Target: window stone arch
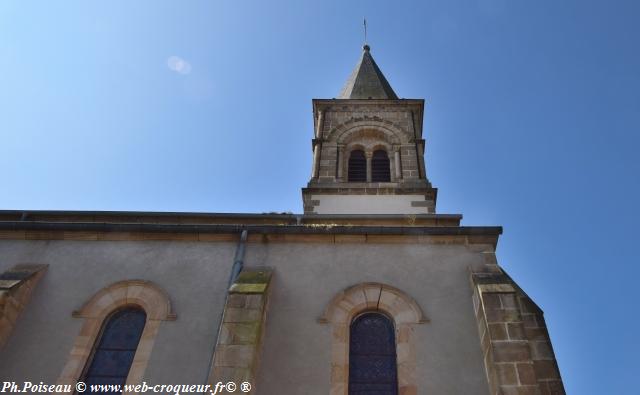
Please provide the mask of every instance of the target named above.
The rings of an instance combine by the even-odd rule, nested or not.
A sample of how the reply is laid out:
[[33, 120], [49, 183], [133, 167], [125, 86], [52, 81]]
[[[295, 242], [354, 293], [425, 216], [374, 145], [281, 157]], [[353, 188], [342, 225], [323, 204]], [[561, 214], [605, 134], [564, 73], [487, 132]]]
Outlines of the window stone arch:
[[408, 143], [413, 137], [412, 133], [405, 129], [391, 122], [371, 119], [351, 119], [337, 126], [329, 131], [326, 136], [327, 141], [334, 141], [340, 144], [349, 139], [352, 134], [364, 130], [376, 130], [386, 135], [386, 140], [393, 144]]
[[400, 140], [394, 133], [386, 129], [375, 127], [368, 127], [364, 126], [364, 127], [353, 128], [338, 136], [337, 143], [346, 145], [361, 144], [369, 150], [376, 146], [383, 146], [386, 148], [394, 144], [398, 144]]
[[348, 395], [349, 355], [349, 333], [352, 320], [358, 315], [367, 311], [381, 311], [394, 320], [395, 327], [398, 385], [398, 393], [402, 395], [417, 394], [417, 388], [415, 374], [416, 369], [415, 340], [413, 333], [413, 325], [429, 322], [415, 300], [402, 291], [389, 285], [378, 283], [361, 283], [348, 288], [336, 295], [327, 306], [318, 321], [332, 325], [331, 364], [331, 395]]
[[161, 321], [170, 321], [176, 319], [176, 314], [172, 311], [170, 299], [165, 291], [155, 284], [149, 281], [137, 280], [125, 280], [110, 285], [102, 289], [95, 294], [78, 310], [72, 313], [72, 317], [85, 319], [80, 332], [76, 338], [57, 383], [73, 385], [79, 380], [88, 361], [105, 320], [114, 312], [128, 306], [137, 306], [146, 313], [146, 322], [127, 379], [127, 384], [135, 384], [141, 382], [146, 368]]

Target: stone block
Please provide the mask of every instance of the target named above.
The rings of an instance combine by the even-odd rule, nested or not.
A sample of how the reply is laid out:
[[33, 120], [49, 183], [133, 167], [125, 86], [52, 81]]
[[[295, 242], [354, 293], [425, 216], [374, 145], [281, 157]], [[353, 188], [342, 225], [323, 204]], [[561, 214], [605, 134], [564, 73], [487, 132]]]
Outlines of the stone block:
[[333, 364], [332, 363], [331, 370], [331, 378], [333, 382], [340, 381], [346, 381], [346, 380], [348, 376], [348, 367], [343, 365]]
[[517, 309], [518, 305], [516, 299], [515, 294], [509, 293], [499, 295], [504, 309]]
[[483, 254], [483, 259], [485, 264], [488, 265], [497, 265], [497, 259], [494, 252], [487, 252]]
[[142, 236], [144, 240], [163, 241], [173, 240], [188, 241], [198, 241], [198, 234], [194, 233], [178, 233], [166, 232], [168, 233], [160, 232], [143, 232]]
[[214, 380], [210, 381], [215, 387], [215, 382], [221, 381], [224, 383], [231, 381], [238, 383], [245, 381], [251, 381], [251, 376], [252, 377], [250, 368], [236, 367], [220, 366], [216, 366], [213, 370], [212, 378], [213, 376]]
[[14, 303], [14, 298], [8, 298], [2, 313], [3, 318], [5, 319], [14, 326], [20, 313], [23, 307], [17, 303]]
[[517, 366], [517, 371], [519, 383], [525, 385], [534, 385], [537, 383], [534, 368], [532, 363], [518, 363]]
[[489, 330], [491, 338], [491, 340], [507, 340], [508, 338], [506, 325], [502, 323], [495, 323], [493, 324], [489, 324]]
[[525, 334], [527, 339], [532, 340], [548, 340], [549, 338], [546, 328], [524, 328]]
[[12, 323], [4, 317], [0, 316], [0, 349], [6, 343], [14, 327]]
[[539, 324], [538, 323], [534, 314], [522, 314], [522, 319], [525, 329], [532, 328], [540, 328]]
[[525, 297], [520, 297], [519, 300], [521, 311], [524, 313], [539, 313], [540, 309], [529, 299]]
[[547, 359], [551, 360], [555, 358], [550, 344], [546, 341], [534, 341], [530, 342], [531, 346], [533, 359], [539, 360], [543, 360]]
[[66, 240], [98, 240], [98, 232], [96, 231], [90, 232], [92, 231], [64, 231], [63, 234], [63, 238]]
[[229, 327], [235, 324], [225, 323], [224, 322], [221, 326], [219, 335], [218, 336], [218, 345], [226, 345], [233, 344], [233, 337]]
[[491, 339], [488, 331], [487, 331], [483, 329], [483, 334], [481, 337], [481, 342], [482, 350], [486, 352], [488, 350], [491, 348]]
[[524, 342], [500, 342], [496, 343], [492, 343], [494, 358], [495, 362], [511, 362], [530, 361], [530, 351], [528, 345]]
[[224, 318], [224, 322], [233, 323], [243, 323], [259, 321], [261, 318], [261, 311], [252, 309], [240, 308], [227, 308], [225, 312]]
[[263, 295], [264, 294], [251, 294], [245, 296], [246, 299], [245, 304], [247, 308], [252, 309], [262, 309], [264, 305], [264, 301], [265, 299]]
[[554, 360], [533, 360], [536, 377], [539, 379], [537, 380], [554, 379], [560, 379], [558, 371]]
[[143, 240], [144, 238], [142, 233], [138, 232], [98, 232], [98, 240], [115, 241], [126, 241]]
[[362, 243], [366, 242], [366, 235], [343, 235], [335, 234], [334, 239], [335, 243]]
[[411, 360], [415, 354], [415, 349], [411, 347], [412, 346], [408, 343], [401, 343], [397, 344], [397, 359], [400, 360]]
[[417, 390], [416, 386], [408, 385], [404, 386], [400, 386], [399, 391], [399, 395], [417, 395]]
[[488, 323], [509, 322], [520, 322], [521, 318], [519, 315], [518, 311], [514, 310], [485, 310], [486, 318]]
[[25, 239], [25, 237], [26, 231], [22, 230], [21, 231], [15, 230], [0, 230], [0, 239]]
[[494, 294], [486, 293], [482, 295], [483, 304], [486, 310], [488, 310], [492, 309], [497, 310], [502, 308], [500, 297], [498, 294]]
[[539, 383], [541, 391], [541, 395], [565, 395], [566, 393], [563, 386], [562, 382], [559, 380], [552, 380], [548, 381], [544, 381]]
[[345, 325], [334, 325], [334, 327], [332, 333], [333, 341], [337, 343], [340, 343], [345, 344], [348, 342], [349, 330], [349, 326]]
[[404, 325], [400, 325], [397, 329], [397, 342], [400, 343], [406, 343], [409, 341], [411, 334], [413, 330], [411, 326], [406, 324]]
[[[483, 293], [512, 293], [516, 290], [511, 284], [507, 284], [503, 283], [497, 284], [486, 283], [479, 285], [480, 289]], [[468, 237], [469, 241], [475, 243], [491, 243], [491, 237], [479, 236], [472, 236], [474, 235]]]
[[227, 302], [227, 306], [233, 308], [241, 308], [245, 306], [247, 295], [241, 294], [229, 294], [228, 297]]
[[243, 345], [250, 344], [257, 344], [259, 339], [260, 332], [261, 326], [259, 322], [254, 322], [250, 323], [226, 323], [224, 324], [228, 331], [232, 339], [232, 344], [239, 344]]
[[517, 323], [507, 323], [506, 325], [509, 339], [512, 340], [526, 340], [523, 323], [519, 322]]
[[38, 230], [27, 230], [25, 233], [25, 239], [30, 240], [63, 240], [64, 236], [62, 232], [51, 231], [43, 230], [44, 231]]
[[531, 386], [501, 386], [501, 395], [540, 395], [540, 391], [537, 385]]
[[512, 363], [496, 363], [495, 366], [495, 371], [500, 384], [510, 385], [514, 385], [518, 384], [518, 380], [515, 365]]
[[223, 366], [231, 367], [250, 368], [252, 365], [255, 352], [255, 346], [251, 345], [219, 345], [216, 354], [215, 365], [216, 367]]

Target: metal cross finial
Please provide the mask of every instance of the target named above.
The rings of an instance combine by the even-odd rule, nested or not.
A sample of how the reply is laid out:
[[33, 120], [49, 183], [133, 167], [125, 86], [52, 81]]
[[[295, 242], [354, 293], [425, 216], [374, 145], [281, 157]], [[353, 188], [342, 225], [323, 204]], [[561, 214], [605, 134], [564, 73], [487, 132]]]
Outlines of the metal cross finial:
[[363, 18], [364, 32], [364, 43], [366, 46], [367, 42], [367, 25], [366, 18]]

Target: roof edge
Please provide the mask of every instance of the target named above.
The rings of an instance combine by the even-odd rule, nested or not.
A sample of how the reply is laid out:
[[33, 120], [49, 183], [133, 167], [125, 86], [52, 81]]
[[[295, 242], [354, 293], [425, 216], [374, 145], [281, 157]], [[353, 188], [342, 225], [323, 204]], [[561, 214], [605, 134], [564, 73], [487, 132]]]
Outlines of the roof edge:
[[247, 230], [252, 233], [271, 234], [361, 234], [384, 235], [414, 235], [483, 236], [499, 236], [502, 232], [502, 226], [445, 226], [414, 227], [406, 226], [359, 226], [337, 225], [248, 225], [226, 224], [165, 224], [143, 223], [111, 223], [77, 222], [40, 222], [18, 221], [0, 221], [0, 230], [74, 231], [129, 232], [188, 233], [238, 233], [243, 230]]

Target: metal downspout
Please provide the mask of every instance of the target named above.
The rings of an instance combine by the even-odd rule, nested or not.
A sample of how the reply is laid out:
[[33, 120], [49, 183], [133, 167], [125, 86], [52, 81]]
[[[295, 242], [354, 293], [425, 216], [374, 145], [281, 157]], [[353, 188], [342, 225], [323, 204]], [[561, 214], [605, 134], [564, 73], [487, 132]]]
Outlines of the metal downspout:
[[228, 286], [225, 293], [225, 298], [222, 309], [220, 314], [218, 327], [216, 331], [217, 335], [212, 349], [211, 356], [204, 384], [208, 384], [209, 376], [211, 375], [215, 357], [215, 353], [217, 348], [217, 341], [220, 335], [221, 330], [226, 306], [229, 294], [229, 289], [236, 279], [239, 274], [243, 269], [245, 252], [246, 250], [246, 243], [248, 235], [248, 230], [243, 229], [240, 236], [240, 239], [237, 245], [232, 268], [228, 283]]
[[235, 255], [231, 273], [229, 280], [228, 286], [230, 287], [233, 283], [243, 268], [245, 251], [246, 251], [246, 244], [248, 232], [245, 228], [241, 233], [240, 239], [238, 243]]

